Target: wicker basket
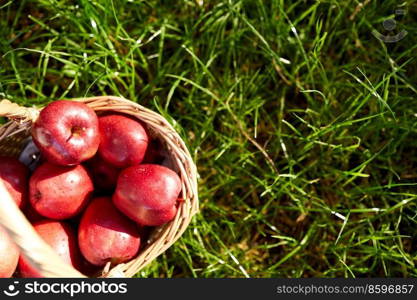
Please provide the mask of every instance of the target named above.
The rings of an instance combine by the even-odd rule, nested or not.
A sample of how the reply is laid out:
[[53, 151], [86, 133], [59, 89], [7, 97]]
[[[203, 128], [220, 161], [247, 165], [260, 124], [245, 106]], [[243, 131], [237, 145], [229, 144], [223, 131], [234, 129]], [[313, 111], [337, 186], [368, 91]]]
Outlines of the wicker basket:
[[[160, 115], [131, 101], [119, 97], [109, 96], [100, 96], [98, 97], [74, 99], [72, 100], [83, 102], [96, 111], [115, 111], [131, 115], [145, 123], [151, 134], [160, 140], [169, 154], [171, 162], [180, 176], [182, 183], [181, 201], [175, 219], [163, 226], [155, 228], [147, 241], [143, 241], [143, 245], [136, 258], [128, 262], [114, 266], [106, 265], [99, 276], [104, 277], [131, 277], [146, 265], [169, 248], [183, 233], [189, 224], [193, 215], [198, 211], [197, 176], [197, 171], [189, 152], [181, 138], [169, 123]], [[36, 267], [42, 276], [49, 277], [83, 277], [85, 276], [63, 262], [54, 252], [37, 234], [29, 222], [14, 203], [0, 180], [0, 223], [7, 231], [32, 265]], [[19, 156], [30, 135], [30, 128], [32, 123], [39, 115], [39, 109], [22, 107], [7, 100], [1, 100], [0, 105], [0, 116], [6, 117], [11, 120], [0, 128], [0, 156]]]

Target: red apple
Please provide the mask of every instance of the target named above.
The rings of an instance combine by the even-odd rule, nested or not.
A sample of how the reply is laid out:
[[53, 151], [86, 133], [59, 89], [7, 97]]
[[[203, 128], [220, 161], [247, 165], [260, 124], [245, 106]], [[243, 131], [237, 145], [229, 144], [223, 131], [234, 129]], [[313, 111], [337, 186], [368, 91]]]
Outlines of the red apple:
[[98, 152], [103, 159], [114, 166], [121, 168], [141, 163], [144, 157], [148, 143], [148, 136], [145, 129], [140, 122], [130, 117], [118, 114], [111, 114], [109, 115], [101, 116], [99, 119], [99, 127], [101, 139]]
[[14, 158], [6, 157], [0, 157], [0, 180], [2, 180], [7, 190], [12, 198], [19, 207], [23, 208], [26, 203], [27, 197], [27, 187], [29, 171], [27, 167], [18, 160]]
[[94, 156], [97, 151], [100, 141], [98, 125], [98, 118], [93, 110], [83, 103], [73, 101], [59, 100], [51, 103], [42, 110], [38, 118], [32, 127], [32, 136], [35, 143], [48, 161], [55, 164], [67, 166], [79, 164], [84, 161]]
[[92, 176], [93, 181], [96, 188], [107, 191], [115, 189], [120, 170], [114, 166], [108, 163], [102, 159], [97, 155], [87, 162], [88, 167]]
[[12, 276], [16, 269], [19, 257], [19, 251], [17, 247], [11, 239], [5, 230], [0, 226], [0, 278], [8, 278]]
[[133, 166], [126, 169], [120, 173], [115, 193], [113, 196], [113, 201], [116, 207], [127, 216], [141, 225], [152, 226], [159, 226], [173, 219], [176, 213], [176, 201], [181, 190], [181, 181], [178, 175], [173, 171], [163, 166], [151, 164], [145, 164], [143, 165]]
[[86, 259], [91, 263], [98, 266], [103, 266], [108, 262], [116, 264], [128, 261], [136, 255], [140, 246], [140, 236], [138, 226], [122, 214], [115, 208], [109, 197], [100, 197], [92, 200], [81, 219], [78, 231], [78, 241], [81, 252]]
[[[67, 224], [63, 222], [49, 220], [46, 220], [35, 223], [33, 226], [36, 231], [39, 235], [58, 255], [63, 261], [77, 269], [79, 269], [82, 262], [82, 258], [78, 249], [76, 235], [73, 229]], [[41, 277], [37, 270], [31, 265], [29, 263], [23, 255], [19, 259], [19, 269], [22, 277]]]
[[81, 165], [66, 167], [54, 165], [50, 163], [46, 163], [37, 168], [30, 179], [29, 187], [30, 193], [30, 202], [34, 209], [40, 214], [48, 218], [59, 220], [70, 218], [78, 214], [85, 206], [93, 191], [93, 183], [86, 169]]

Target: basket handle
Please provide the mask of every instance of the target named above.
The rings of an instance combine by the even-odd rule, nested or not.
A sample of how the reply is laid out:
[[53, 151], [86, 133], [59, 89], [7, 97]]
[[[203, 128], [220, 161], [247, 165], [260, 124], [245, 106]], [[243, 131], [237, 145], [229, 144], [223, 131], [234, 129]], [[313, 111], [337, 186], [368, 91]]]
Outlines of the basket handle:
[[[52, 248], [41, 239], [32, 226], [15, 203], [6, 189], [1, 179], [0, 182], [0, 223], [14, 241], [19, 248], [21, 252], [33, 267], [35, 267], [40, 274], [45, 277], [86, 277], [67, 264], [63, 262], [61, 258], [52, 250]], [[6, 99], [0, 101], [0, 116], [8, 118], [17, 122], [34, 122], [37, 118], [40, 112], [35, 108], [29, 108], [23, 107]]]
[[1, 179], [0, 182], [0, 223], [14, 241], [31, 265], [35, 267], [43, 277], [86, 277], [67, 264], [65, 264], [57, 254], [53, 251], [51, 247], [42, 240], [17, 206], [6, 189]]
[[24, 107], [10, 101], [6, 99], [2, 99], [4, 100], [0, 100], [0, 117], [5, 117], [19, 122], [34, 121], [38, 118], [39, 114], [39, 113], [38, 109], [30, 107]]

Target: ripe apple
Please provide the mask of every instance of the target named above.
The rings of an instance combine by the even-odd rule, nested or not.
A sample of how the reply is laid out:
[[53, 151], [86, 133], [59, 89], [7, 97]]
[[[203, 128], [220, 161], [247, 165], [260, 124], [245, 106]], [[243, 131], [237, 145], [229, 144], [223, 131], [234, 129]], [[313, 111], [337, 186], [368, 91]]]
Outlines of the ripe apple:
[[110, 197], [100, 197], [92, 200], [81, 219], [78, 231], [78, 241], [81, 252], [86, 259], [91, 263], [98, 266], [103, 266], [108, 262], [116, 264], [128, 261], [136, 255], [140, 246], [140, 239], [139, 230], [136, 224], [130, 220], [117, 210], [112, 203]]
[[152, 164], [144, 164], [127, 168], [120, 173], [117, 185], [116, 190], [113, 196], [113, 202], [118, 209], [130, 218], [140, 224], [146, 226], [159, 226], [173, 219], [176, 213], [176, 204], [181, 188], [181, 182], [179, 176], [173, 171], [163, 166]]
[[78, 214], [84, 207], [88, 201], [94, 189], [92, 181], [86, 169], [81, 165], [67, 167], [59, 166], [49, 163], [45, 163], [36, 169], [31, 178], [29, 184], [30, 202], [34, 209], [40, 214], [48, 218], [59, 220], [70, 218]]
[[109, 163], [117, 167], [121, 168], [141, 163], [144, 157], [148, 143], [148, 136], [146, 131], [139, 121], [127, 116], [116, 114], [110, 114], [99, 117], [99, 127], [101, 139], [98, 151], [102, 158]]
[[[35, 223], [33, 226], [36, 231], [39, 235], [58, 255], [63, 261], [77, 269], [80, 268], [82, 261], [82, 257], [77, 246], [77, 241], [75, 232], [69, 225], [63, 222], [49, 220], [46, 220]], [[29, 263], [22, 254], [19, 259], [19, 269], [22, 277], [41, 277], [37, 270]]]
[[19, 257], [19, 251], [17, 247], [11, 239], [5, 230], [0, 226], [0, 278], [8, 278], [12, 276], [16, 269]]
[[106, 191], [112, 191], [116, 187], [118, 176], [121, 170], [103, 160], [99, 155], [95, 155], [91, 160], [89, 160], [86, 164], [92, 176], [93, 181], [96, 188]]
[[2, 180], [7, 190], [17, 205], [22, 209], [26, 203], [27, 197], [27, 186], [29, 171], [27, 167], [18, 160], [14, 158], [6, 157], [0, 157], [0, 180]]
[[38, 118], [32, 127], [32, 136], [35, 143], [49, 162], [59, 165], [69, 166], [70, 165], [76, 165], [94, 156], [97, 151], [100, 141], [97, 116], [93, 110], [83, 103], [73, 101], [60, 100], [51, 103], [42, 110]]

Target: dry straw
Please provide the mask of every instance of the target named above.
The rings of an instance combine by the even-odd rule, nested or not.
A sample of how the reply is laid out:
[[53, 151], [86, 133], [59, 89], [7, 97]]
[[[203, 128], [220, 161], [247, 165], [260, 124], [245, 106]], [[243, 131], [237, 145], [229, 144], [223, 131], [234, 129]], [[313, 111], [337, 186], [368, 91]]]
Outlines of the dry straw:
[[[112, 111], [128, 114], [140, 120], [146, 124], [152, 135], [161, 141], [170, 157], [171, 163], [180, 176], [182, 184], [182, 193], [177, 215], [174, 220], [163, 226], [155, 228], [135, 259], [115, 266], [108, 264], [99, 275], [103, 277], [131, 277], [171, 246], [183, 233], [189, 224], [193, 216], [198, 210], [197, 175], [196, 167], [183, 141], [171, 125], [159, 114], [133, 102], [119, 97], [111, 96], [100, 96], [98, 97], [72, 99], [76, 101], [83, 102], [97, 112]], [[0, 180], [0, 223], [4, 227], [33, 266], [45, 277], [85, 277], [70, 266], [64, 263], [54, 252], [36, 233], [31, 225], [14, 203]], [[11, 120], [0, 128], [0, 155], [18, 157], [28, 139], [32, 122], [39, 116], [39, 109], [22, 107], [7, 100], [1, 100], [0, 105], [0, 115]]]

